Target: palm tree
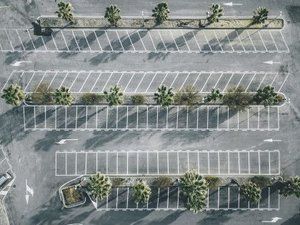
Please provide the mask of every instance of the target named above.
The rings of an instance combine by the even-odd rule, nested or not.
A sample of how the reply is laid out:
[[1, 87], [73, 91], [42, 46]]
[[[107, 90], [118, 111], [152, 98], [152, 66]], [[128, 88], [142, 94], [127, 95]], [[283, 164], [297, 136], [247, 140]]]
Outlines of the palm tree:
[[26, 96], [25, 96], [24, 92], [20, 86], [16, 84], [12, 84], [7, 88], [3, 90], [3, 95], [1, 97], [5, 100], [7, 104], [10, 104], [14, 106], [18, 106], [22, 104], [22, 103], [25, 99]]
[[241, 186], [240, 192], [248, 201], [256, 203], [261, 199], [261, 188], [259, 187], [254, 183], [250, 181], [242, 185]]
[[300, 177], [298, 176], [296, 176], [291, 178], [286, 181], [283, 182], [283, 185], [280, 191], [280, 195], [281, 194], [286, 197], [289, 196], [294, 195], [298, 198], [300, 198]]
[[164, 107], [166, 107], [173, 103], [173, 99], [174, 93], [172, 92], [172, 88], [167, 89], [167, 87], [163, 85], [164, 86], [159, 87], [157, 92], [154, 95], [154, 99], [157, 103], [158, 104]]
[[112, 184], [109, 178], [105, 176], [106, 175], [100, 173], [96, 173], [95, 175], [90, 176], [88, 181], [87, 188], [93, 198], [101, 201], [101, 200], [105, 198], [110, 194], [111, 190]]
[[58, 11], [54, 12], [59, 15], [58, 16], [58, 17], [63, 19], [69, 22], [73, 22], [74, 21], [73, 14], [73, 8], [71, 4], [71, 3], [68, 2], [66, 3], [62, 1], [61, 1], [57, 4], [58, 6]]
[[186, 196], [187, 200], [186, 206], [188, 210], [190, 210], [194, 212], [198, 212], [202, 210], [206, 205], [206, 201], [208, 190], [208, 185], [205, 179], [205, 178], [200, 175], [194, 170], [189, 170], [191, 171], [188, 171], [180, 178], [179, 183], [182, 192], [183, 192], [184, 196]]
[[149, 186], [147, 185], [145, 181], [138, 181], [137, 183], [133, 185], [133, 197], [135, 202], [138, 203], [144, 203], [148, 202], [149, 199], [151, 194], [151, 190]]
[[55, 93], [54, 94], [54, 100], [56, 104], [61, 105], [71, 105], [74, 99], [69, 91], [70, 90], [64, 87], [59, 88], [61, 89], [56, 89]]
[[104, 18], [105, 18], [109, 21], [112, 26], [117, 26], [117, 22], [121, 19], [120, 13], [120, 9], [115, 5], [110, 5], [110, 6], [106, 8], [106, 10]]
[[274, 87], [268, 86], [267, 86], [262, 89], [259, 89], [255, 95], [254, 94], [253, 100], [258, 104], [263, 104], [265, 107], [270, 105], [274, 105], [279, 103], [280, 99], [279, 95], [274, 91]]
[[254, 12], [253, 18], [253, 22], [254, 24], [259, 23], [263, 23], [267, 20], [269, 11], [268, 10], [267, 8], [263, 7], [258, 7]]
[[165, 2], [164, 2], [157, 4], [157, 6], [151, 11], [153, 12], [152, 16], [155, 17], [156, 23], [160, 24], [168, 19], [168, 15], [170, 12], [168, 6], [169, 5]]
[[204, 99], [204, 102], [207, 103], [214, 101], [214, 102], [218, 100], [218, 99], [222, 99], [223, 95], [221, 93], [218, 89], [212, 89], [211, 93], [207, 95]]
[[220, 17], [223, 16], [223, 9], [220, 4], [213, 4], [210, 9], [210, 15], [208, 15], [207, 19], [209, 23], [211, 23], [218, 22]]
[[113, 86], [115, 87], [110, 88], [110, 92], [104, 91], [104, 95], [106, 100], [110, 106], [122, 104], [123, 102], [123, 94], [118, 86]]

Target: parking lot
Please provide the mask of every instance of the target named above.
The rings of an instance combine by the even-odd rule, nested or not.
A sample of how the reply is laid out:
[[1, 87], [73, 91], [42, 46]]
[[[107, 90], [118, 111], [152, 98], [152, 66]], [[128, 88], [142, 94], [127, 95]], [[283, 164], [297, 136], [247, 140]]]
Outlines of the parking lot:
[[0, 90], [7, 88], [9, 84], [16, 83], [21, 85], [26, 93], [33, 93], [40, 84], [48, 85], [48, 89], [53, 91], [54, 88], [67, 87], [73, 93], [102, 93], [107, 90], [112, 86], [117, 85], [121, 87], [123, 92], [127, 94], [146, 93], [148, 94], [156, 92], [158, 87], [164, 85], [178, 91], [184, 90], [184, 87], [191, 86], [201, 93], [210, 93], [213, 88], [218, 89], [222, 92], [226, 92], [230, 88], [241, 86], [245, 88], [245, 91], [253, 92], [268, 85], [273, 86], [276, 92], [280, 92], [283, 86], [288, 78], [289, 74], [275, 72], [239, 71], [234, 72], [230, 71], [202, 71], [198, 72], [194, 71], [122, 71], [47, 71], [35, 71], [31, 70], [27, 71], [21, 70], [12, 72], [7, 80], [0, 85]]
[[241, 30], [231, 30], [230, 29], [218, 30], [167, 29], [169, 30], [159, 29], [148, 30], [120, 29], [115, 30], [87, 29], [68, 29], [54, 30], [52, 34], [48, 36], [35, 36], [32, 29], [0, 29], [0, 51], [25, 51], [48, 52], [120, 52], [143, 53], [151, 52], [180, 53], [288, 53], [289, 50], [281, 30], [257, 30], [253, 29]]
[[254, 150], [244, 151], [216, 151], [212, 150], [208, 151], [154, 151], [109, 151], [104, 152], [100, 151], [81, 151], [77, 152], [65, 151], [57, 151], [55, 157], [55, 176], [73, 176], [90, 175], [99, 172], [112, 176], [142, 176], [146, 175], [151, 176], [163, 175], [178, 176], [183, 174], [188, 170], [193, 169], [204, 175], [234, 176], [245, 175], [249, 176], [258, 175], [280, 175], [280, 154], [278, 150], [252, 151]]
[[[185, 210], [185, 199], [180, 192], [179, 187], [163, 188], [158, 188], [152, 187], [152, 193], [148, 202], [144, 204], [136, 204], [132, 197], [132, 189], [125, 187], [123, 188], [113, 188], [110, 196], [104, 200], [97, 203], [97, 211], [108, 211], [113, 210], [117, 211], [136, 210]], [[266, 210], [268, 211], [280, 209], [280, 197], [278, 191], [270, 187], [262, 189], [262, 199], [257, 203], [248, 202], [244, 197], [239, 194], [239, 187], [233, 186], [224, 186], [219, 188], [216, 190], [209, 190], [209, 194], [207, 200], [207, 204], [205, 210], [259, 210], [261, 211]]]
[[266, 107], [257, 105], [254, 105], [244, 111], [239, 111], [231, 109], [227, 106], [219, 105], [211, 105], [190, 107], [186, 106], [170, 106], [165, 108], [160, 106], [84, 106], [77, 105], [68, 106], [33, 106], [23, 106], [24, 129], [29, 130], [121, 130], [206, 130], [227, 131], [231, 130], [238, 131], [270, 131], [279, 130], [280, 126], [280, 106], [270, 106]]

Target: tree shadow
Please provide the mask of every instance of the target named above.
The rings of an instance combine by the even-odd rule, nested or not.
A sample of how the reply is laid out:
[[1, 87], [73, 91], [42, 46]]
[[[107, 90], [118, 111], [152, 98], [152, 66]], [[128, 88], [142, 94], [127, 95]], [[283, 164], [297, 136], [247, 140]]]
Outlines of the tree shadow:
[[89, 61], [91, 65], [95, 65], [95, 66], [101, 63], [107, 63], [111, 61], [116, 60], [118, 56], [122, 54], [121, 52], [113, 52], [111, 53], [105, 52], [103, 53], [97, 54], [96, 56], [92, 57]]
[[12, 142], [14, 139], [19, 140], [21, 140], [27, 136], [30, 132], [28, 131], [24, 132], [23, 121], [22, 111], [22, 107], [16, 107], [9, 110], [5, 113], [0, 116], [0, 126], [1, 134], [0, 141], [1, 139], [1, 144], [5, 145], [5, 146]]
[[295, 215], [287, 220], [287, 221], [284, 222], [280, 225], [299, 225], [300, 219], [300, 214], [297, 214]]
[[171, 224], [177, 220], [184, 212], [185, 211], [177, 211], [173, 212], [168, 215], [161, 220], [159, 220], [151, 221], [151, 222], [147, 224], [150, 225], [166, 225]]

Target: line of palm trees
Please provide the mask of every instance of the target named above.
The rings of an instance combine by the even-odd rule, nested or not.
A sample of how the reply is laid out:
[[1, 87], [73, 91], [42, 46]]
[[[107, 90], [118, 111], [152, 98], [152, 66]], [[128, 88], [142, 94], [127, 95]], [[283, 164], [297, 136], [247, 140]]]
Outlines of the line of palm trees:
[[[191, 211], [196, 213], [203, 210], [206, 206], [209, 186], [207, 179], [202, 176], [195, 170], [188, 170], [184, 175], [179, 178], [178, 183], [181, 192], [185, 198], [186, 202], [185, 203], [186, 208]], [[94, 200], [98, 200], [100, 201], [106, 198], [110, 195], [112, 187], [112, 183], [110, 178], [100, 173], [96, 173], [98, 174], [92, 175], [88, 178], [87, 187], [87, 192]], [[295, 196], [300, 199], [300, 177], [296, 176], [290, 178], [286, 180], [281, 180], [276, 183], [281, 195], [286, 196]], [[132, 186], [133, 198], [136, 204], [149, 202], [152, 193], [151, 188], [145, 181], [138, 179]], [[245, 197], [246, 200], [253, 203], [257, 203], [261, 200], [262, 187], [252, 181], [248, 181], [240, 186], [240, 194]]]
[[[154, 17], [157, 24], [160, 24], [167, 20], [168, 20], [170, 11], [167, 2], [163, 2], [156, 5], [152, 12], [152, 17]], [[73, 9], [71, 3], [62, 1], [57, 3], [59, 9], [55, 12], [58, 16], [58, 17], [72, 23], [74, 22]], [[117, 26], [118, 21], [122, 18], [120, 14], [121, 10], [115, 5], [111, 5], [106, 8], [104, 16], [112, 26]], [[220, 4], [214, 4], [208, 9], [210, 10], [207, 14], [207, 20], [208, 24], [214, 23], [219, 21], [219, 18], [223, 16], [224, 10]], [[264, 7], [258, 7], [254, 12], [252, 19], [254, 24], [263, 23], [267, 20], [269, 11]]]

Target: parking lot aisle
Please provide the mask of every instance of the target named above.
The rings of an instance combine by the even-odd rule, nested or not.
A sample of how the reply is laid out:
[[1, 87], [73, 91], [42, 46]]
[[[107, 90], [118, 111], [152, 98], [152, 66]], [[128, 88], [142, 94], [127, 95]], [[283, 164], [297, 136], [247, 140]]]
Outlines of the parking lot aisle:
[[201, 93], [210, 93], [213, 88], [218, 89], [223, 93], [227, 92], [230, 89], [240, 86], [245, 88], [245, 91], [251, 92], [255, 92], [259, 89], [271, 84], [276, 92], [280, 92], [288, 78], [289, 74], [285, 74], [273, 72], [258, 72], [254, 71], [250, 72], [247, 71], [243, 72], [238, 71], [234, 72], [230, 71], [209, 72], [203, 71], [123, 71], [66, 71], [52, 70], [38, 71], [30, 70], [26, 71], [22, 70], [15, 70], [9, 75], [7, 80], [1, 84], [0, 89], [1, 92], [11, 84], [17, 84], [21, 85], [26, 93], [33, 93], [40, 84], [46, 85], [50, 91], [54, 91], [55, 87], [64, 87], [69, 88], [71, 93], [77, 94], [82, 93], [102, 93], [111, 87], [116, 85], [120, 86], [123, 92], [127, 94], [154, 94], [159, 86], [164, 85], [172, 88], [176, 91], [181, 91], [188, 86], [192, 86]]
[[258, 30], [252, 29], [240, 31], [227, 29], [228, 30], [208, 30], [174, 29], [170, 30], [164, 29], [140, 30], [130, 29], [111, 29], [107, 30], [101, 29], [54, 29], [50, 36], [35, 36], [32, 29], [0, 29], [0, 41], [1, 51], [16, 52], [26, 51], [47, 52], [121, 52], [144, 53], [154, 52], [183, 53], [274, 53], [288, 53], [289, 50], [281, 30]]
[[[136, 204], [133, 199], [132, 188], [113, 188], [111, 195], [107, 198], [97, 203], [97, 211], [125, 211], [129, 210], [131, 211], [135, 210], [140, 211], [179, 210], [185, 210], [185, 199], [181, 193], [180, 195], [180, 188], [176, 186], [173, 187], [165, 188], [150, 187], [152, 192], [148, 203]], [[277, 190], [272, 190], [272, 187], [267, 187], [262, 190], [262, 199], [257, 203], [249, 202], [244, 197], [239, 194], [239, 187], [235, 186], [222, 186], [215, 190], [208, 190], [207, 204], [205, 210], [209, 211], [212, 210], [233, 210], [235, 211], [240, 210], [244, 211], [248, 210], [255, 211], [253, 210], [262, 211], [278, 211], [280, 208], [280, 196]]]
[[112, 176], [121, 176], [148, 175], [152, 176], [159, 175], [182, 175], [188, 170], [193, 169], [204, 175], [216, 175], [220, 176], [237, 175], [249, 176], [258, 175], [280, 175], [280, 154], [278, 150], [254, 151], [218, 151], [213, 150], [209, 151], [153, 151], [149, 152], [137, 151], [112, 151], [108, 152], [88, 151], [71, 152], [65, 151], [57, 151], [55, 155], [55, 176], [77, 176], [94, 174], [100, 172]]
[[254, 105], [244, 111], [238, 111], [231, 109], [227, 106], [199, 106], [195, 107], [181, 106], [170, 106], [166, 108], [159, 106], [149, 106], [145, 105], [139, 106], [108, 106], [104, 105], [94, 106], [72, 105], [73, 106], [27, 105], [23, 107], [24, 130], [124, 130], [122, 131], [130, 130], [212, 130], [221, 131], [225, 130], [242, 131], [277, 131], [280, 127], [280, 106], [271, 106], [265, 107], [258, 105]]

